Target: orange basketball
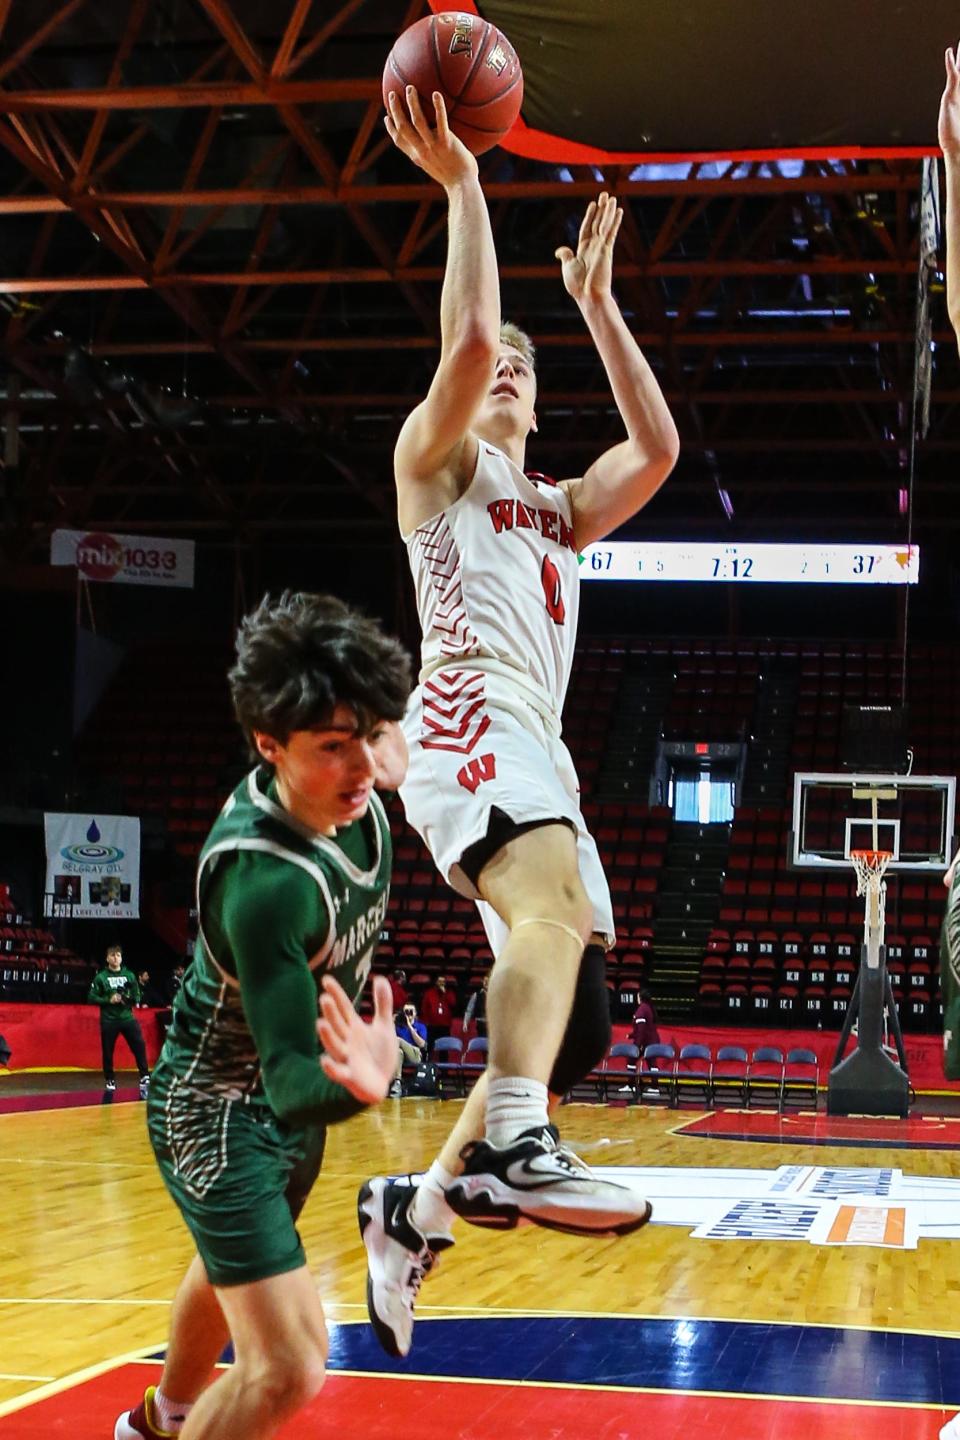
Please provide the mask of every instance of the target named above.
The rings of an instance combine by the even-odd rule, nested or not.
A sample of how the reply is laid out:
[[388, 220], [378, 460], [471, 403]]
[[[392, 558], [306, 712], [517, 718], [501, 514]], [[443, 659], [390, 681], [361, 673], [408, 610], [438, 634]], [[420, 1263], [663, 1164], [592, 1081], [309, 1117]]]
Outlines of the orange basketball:
[[466, 12], [448, 12], [423, 18], [401, 34], [390, 53], [383, 73], [384, 106], [391, 91], [396, 91], [403, 105], [405, 85], [415, 85], [426, 117], [433, 122], [432, 92], [440, 91], [444, 97], [451, 129], [476, 156], [495, 146], [511, 128], [520, 111], [523, 95], [523, 78], [519, 60], [510, 42], [493, 23]]

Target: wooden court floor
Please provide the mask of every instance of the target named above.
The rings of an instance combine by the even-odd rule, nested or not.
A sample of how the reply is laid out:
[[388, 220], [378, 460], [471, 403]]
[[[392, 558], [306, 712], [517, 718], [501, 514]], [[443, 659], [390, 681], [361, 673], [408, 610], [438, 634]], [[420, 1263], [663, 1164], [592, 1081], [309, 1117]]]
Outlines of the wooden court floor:
[[[0, 1403], [128, 1351], [164, 1343], [170, 1298], [191, 1254], [188, 1236], [159, 1179], [146, 1138], [143, 1106], [129, 1104], [0, 1116], [3, 1221], [0, 1227]], [[795, 1242], [755, 1241], [747, 1244], [693, 1240], [685, 1230], [655, 1225], [626, 1239], [587, 1241], [531, 1229], [501, 1236], [461, 1226], [456, 1245], [420, 1294], [422, 1317], [654, 1316], [785, 1322], [956, 1334], [960, 1286], [960, 1243], [924, 1239], [917, 1250], [827, 1249]], [[431, 1159], [457, 1112], [459, 1102], [390, 1101], [331, 1131], [323, 1174], [301, 1221], [301, 1233], [330, 1320], [362, 1320], [365, 1268], [355, 1217], [356, 1189], [370, 1173], [419, 1169]], [[960, 1176], [960, 1152], [754, 1144], [686, 1138], [671, 1132], [696, 1112], [571, 1104], [560, 1115], [563, 1134], [595, 1164], [769, 1169], [784, 1164], [899, 1166], [915, 1175]]]

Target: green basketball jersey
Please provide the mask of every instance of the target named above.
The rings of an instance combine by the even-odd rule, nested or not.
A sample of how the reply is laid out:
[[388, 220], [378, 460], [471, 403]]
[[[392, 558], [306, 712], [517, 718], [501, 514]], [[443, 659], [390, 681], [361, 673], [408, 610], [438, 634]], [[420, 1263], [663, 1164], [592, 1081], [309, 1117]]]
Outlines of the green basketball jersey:
[[[181, 1096], [267, 1104], [272, 1064], [285, 1105], [273, 1107], [292, 1124], [332, 1121], [361, 1106], [344, 1102], [346, 1093], [323, 1075], [318, 1062], [319, 1048], [311, 1030], [317, 1017], [317, 988], [324, 973], [332, 973], [356, 1004], [369, 972], [386, 910], [392, 854], [389, 828], [380, 798], [373, 794], [366, 815], [329, 839], [310, 830], [272, 799], [268, 770], [252, 771], [227, 800], [200, 854], [197, 879], [198, 936], [193, 963], [187, 968], [159, 1066], [161, 1080]], [[299, 1071], [287, 1064], [291, 1051], [301, 1063]]]

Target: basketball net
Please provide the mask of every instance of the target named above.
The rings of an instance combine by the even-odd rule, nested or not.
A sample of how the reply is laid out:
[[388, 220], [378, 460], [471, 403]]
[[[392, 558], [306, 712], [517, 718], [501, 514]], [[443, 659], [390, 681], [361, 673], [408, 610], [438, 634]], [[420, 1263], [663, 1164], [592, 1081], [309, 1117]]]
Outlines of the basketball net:
[[866, 896], [865, 911], [864, 939], [867, 950], [867, 965], [874, 969], [879, 963], [879, 950], [884, 940], [886, 886], [884, 876], [893, 857], [891, 852], [874, 849], [850, 850], [850, 859], [855, 871], [857, 882], [857, 896]]

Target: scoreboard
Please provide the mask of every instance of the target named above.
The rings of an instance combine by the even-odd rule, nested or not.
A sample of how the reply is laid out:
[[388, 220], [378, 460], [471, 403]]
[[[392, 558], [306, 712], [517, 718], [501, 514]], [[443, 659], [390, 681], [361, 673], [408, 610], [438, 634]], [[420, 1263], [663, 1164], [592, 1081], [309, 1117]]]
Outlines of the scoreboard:
[[581, 553], [581, 579], [588, 580], [821, 584], [912, 585], [919, 581], [919, 549], [918, 545], [870, 544], [749, 543], [723, 544], [712, 542], [611, 542], [592, 544]]

